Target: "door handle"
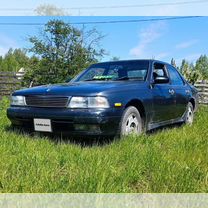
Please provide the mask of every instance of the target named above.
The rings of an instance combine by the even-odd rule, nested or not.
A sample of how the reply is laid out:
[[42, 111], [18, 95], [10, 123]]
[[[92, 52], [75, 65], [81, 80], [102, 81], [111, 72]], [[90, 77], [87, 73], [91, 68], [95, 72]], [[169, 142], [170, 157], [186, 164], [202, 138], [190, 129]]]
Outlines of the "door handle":
[[185, 90], [186, 94], [190, 94], [190, 90]]
[[169, 93], [172, 95], [174, 95], [175, 91], [173, 89], [169, 89]]

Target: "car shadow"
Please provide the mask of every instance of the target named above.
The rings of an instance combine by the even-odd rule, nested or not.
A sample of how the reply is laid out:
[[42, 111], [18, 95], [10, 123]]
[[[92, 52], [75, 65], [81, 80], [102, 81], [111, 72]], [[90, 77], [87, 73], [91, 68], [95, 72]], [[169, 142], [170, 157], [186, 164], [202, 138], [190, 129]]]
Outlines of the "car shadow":
[[89, 136], [81, 137], [75, 136], [77, 137], [72, 137], [65, 135], [60, 134], [56, 134], [44, 133], [34, 132], [28, 129], [24, 129], [11, 126], [6, 126], [5, 129], [8, 132], [16, 133], [21, 135], [23, 136], [28, 135], [30, 138], [35, 139], [47, 139], [52, 142], [56, 144], [71, 144], [78, 145], [82, 147], [86, 147], [101, 146], [109, 145], [114, 141], [118, 139], [119, 138], [107, 137], [93, 137]]
[[71, 144], [78, 145], [84, 148], [85, 147], [93, 147], [97, 146], [99, 147], [109, 145], [114, 141], [116, 140], [116, 138], [110, 137], [76, 137], [60, 136], [56, 136], [50, 135], [50, 138], [54, 141], [55, 138], [56, 142], [56, 143], [60, 143]]
[[[77, 145], [83, 148], [87, 147], [91, 147], [100, 146], [98, 147], [109, 145], [115, 141], [119, 140], [121, 138], [117, 137], [85, 137], [72, 137], [64, 135], [59, 134], [55, 134], [43, 133], [34, 132], [28, 129], [22, 129], [10, 126], [6, 126], [8, 127], [5, 127], [5, 130], [9, 132], [17, 133], [23, 136], [27, 135], [33, 139], [47, 139], [52, 142], [56, 144], [72, 144]], [[178, 124], [173, 124], [157, 128], [146, 132], [147, 137], [148, 136], [153, 135], [163, 131], [166, 130], [172, 129], [177, 127], [177, 128], [181, 127], [184, 123], [176, 123]]]

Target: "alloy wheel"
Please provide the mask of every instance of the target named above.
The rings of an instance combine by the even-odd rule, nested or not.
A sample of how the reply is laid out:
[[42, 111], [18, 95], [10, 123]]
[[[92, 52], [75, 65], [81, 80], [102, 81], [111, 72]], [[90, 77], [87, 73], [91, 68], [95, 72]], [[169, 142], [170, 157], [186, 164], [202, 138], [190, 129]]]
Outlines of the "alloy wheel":
[[186, 118], [186, 123], [191, 125], [193, 122], [194, 115], [192, 106], [190, 104], [188, 107]]
[[130, 114], [126, 121], [125, 132], [127, 134], [133, 133], [137, 133], [139, 128], [139, 122], [135, 114], [133, 113], [131, 114]]

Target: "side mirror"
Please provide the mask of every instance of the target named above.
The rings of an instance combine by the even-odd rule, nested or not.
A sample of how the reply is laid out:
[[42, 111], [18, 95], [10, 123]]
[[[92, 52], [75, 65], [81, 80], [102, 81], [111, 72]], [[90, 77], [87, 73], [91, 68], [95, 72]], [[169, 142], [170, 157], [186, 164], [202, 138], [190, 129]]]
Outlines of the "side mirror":
[[154, 79], [154, 84], [160, 84], [169, 83], [169, 78], [167, 77], [160, 76], [162, 77], [158, 76]]

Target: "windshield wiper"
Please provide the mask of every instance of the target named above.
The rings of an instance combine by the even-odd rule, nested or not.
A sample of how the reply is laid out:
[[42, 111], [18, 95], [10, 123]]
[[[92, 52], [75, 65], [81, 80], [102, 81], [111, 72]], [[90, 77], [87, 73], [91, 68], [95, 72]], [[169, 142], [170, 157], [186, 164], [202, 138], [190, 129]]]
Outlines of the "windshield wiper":
[[115, 81], [122, 80], [144, 80], [143, 77], [132, 77], [125, 76], [118, 78], [114, 79]]
[[127, 80], [131, 79], [127, 76], [122, 76], [124, 77], [120, 77], [113, 80]]

